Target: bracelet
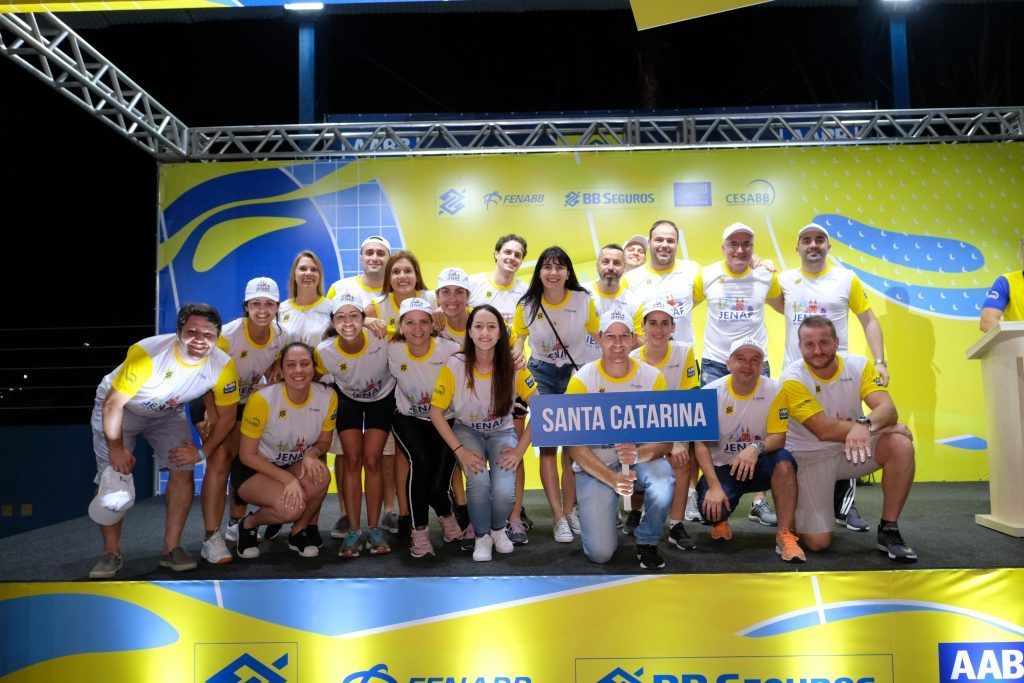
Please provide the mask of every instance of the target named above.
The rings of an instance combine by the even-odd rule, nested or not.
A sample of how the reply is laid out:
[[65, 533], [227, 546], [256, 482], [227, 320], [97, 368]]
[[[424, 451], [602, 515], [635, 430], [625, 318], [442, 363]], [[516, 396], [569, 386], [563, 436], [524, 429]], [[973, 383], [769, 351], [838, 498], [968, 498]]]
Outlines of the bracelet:
[[884, 367], [887, 367], [887, 362], [883, 359], [878, 359], [874, 361], [874, 365], [880, 365]]
[[200, 462], [205, 461], [207, 456], [201, 448], [200, 448], [198, 449], [197, 450], [200, 457], [199, 463]]
[[453, 453], [457, 452], [458, 449], [463, 448], [463, 444], [460, 443], [454, 450], [453, 448]]

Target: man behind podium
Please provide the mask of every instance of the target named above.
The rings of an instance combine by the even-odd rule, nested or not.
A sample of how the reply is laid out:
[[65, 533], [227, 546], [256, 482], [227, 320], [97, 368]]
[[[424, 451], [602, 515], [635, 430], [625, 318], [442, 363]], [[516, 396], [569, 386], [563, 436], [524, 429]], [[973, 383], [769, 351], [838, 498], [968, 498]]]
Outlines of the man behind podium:
[[[998, 277], [989, 291], [983, 304], [979, 327], [982, 332], [987, 332], [1002, 319], [1009, 321], [1024, 321], [1024, 269], [1007, 273]], [[1020, 242], [1020, 251], [1019, 255], [1024, 265], [1024, 236]]]

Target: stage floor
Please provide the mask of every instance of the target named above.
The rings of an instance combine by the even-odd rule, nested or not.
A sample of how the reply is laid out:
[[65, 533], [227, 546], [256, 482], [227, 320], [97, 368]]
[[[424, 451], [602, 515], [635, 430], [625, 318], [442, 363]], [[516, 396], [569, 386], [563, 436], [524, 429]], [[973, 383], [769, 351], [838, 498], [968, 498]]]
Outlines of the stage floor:
[[[687, 522], [688, 531], [698, 544], [697, 551], [684, 553], [662, 542], [667, 573], [718, 573], [862, 571], [900, 569], [985, 568], [1024, 567], [1024, 542], [975, 525], [974, 514], [989, 512], [987, 483], [924, 483], [915, 485], [900, 524], [906, 539], [916, 549], [921, 561], [911, 565], [895, 564], [875, 548], [874, 532], [856, 533], [837, 527], [831, 551], [811, 556], [805, 565], [783, 564], [774, 553], [774, 529], [746, 520], [750, 497], [744, 499], [733, 523], [734, 539], [727, 543], [710, 540], [709, 527]], [[454, 544], [443, 546], [435, 519], [431, 524], [437, 557], [415, 560], [397, 543], [390, 555], [341, 560], [336, 555], [338, 541], [328, 540], [318, 559], [303, 559], [288, 550], [284, 537], [263, 544], [259, 560], [236, 560], [224, 566], [201, 564], [195, 572], [175, 573], [157, 566], [164, 520], [163, 499], [149, 499], [137, 505], [127, 516], [123, 549], [125, 563], [118, 580], [146, 581], [227, 579], [553, 575], [618, 575], [643, 573], [634, 557], [634, 539], [623, 535], [619, 549], [607, 565], [592, 564], [584, 555], [578, 538], [571, 544], [556, 544], [551, 537], [551, 519], [541, 491], [528, 492], [526, 506], [536, 523], [528, 543], [506, 557], [495, 553], [493, 562], [478, 563]], [[73, 581], [85, 580], [101, 549], [100, 534], [87, 515], [74, 520], [0, 540], [0, 582]], [[856, 502], [863, 516], [874, 525], [880, 516], [881, 486], [860, 486]], [[201, 535], [201, 516], [196, 499], [185, 533], [185, 548], [198, 560]], [[325, 537], [337, 518], [337, 505], [332, 496], [324, 505], [320, 528]]]

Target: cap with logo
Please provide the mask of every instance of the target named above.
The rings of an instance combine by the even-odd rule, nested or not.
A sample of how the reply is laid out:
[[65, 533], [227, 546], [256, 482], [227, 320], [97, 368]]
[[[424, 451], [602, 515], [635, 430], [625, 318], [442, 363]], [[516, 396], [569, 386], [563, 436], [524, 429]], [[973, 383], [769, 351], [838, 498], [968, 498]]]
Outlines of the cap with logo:
[[331, 301], [331, 314], [333, 315], [343, 306], [351, 306], [355, 308], [359, 311], [363, 311], [363, 307], [362, 300], [351, 292], [345, 291], [337, 295]]
[[621, 311], [613, 309], [605, 312], [601, 315], [599, 323], [599, 332], [603, 333], [609, 329], [613, 324], [620, 323], [626, 326], [628, 331], [633, 331], [633, 321]]
[[742, 338], [732, 342], [729, 353], [729, 358], [738, 351], [745, 348], [755, 350], [761, 353], [762, 357], [766, 355], [765, 351], [760, 342], [753, 338]]
[[390, 253], [392, 250], [389, 241], [384, 237], [377, 235], [366, 237], [360, 244], [360, 253], [368, 244], [375, 243], [381, 244]]
[[662, 312], [669, 316], [670, 319], [674, 319], [674, 309], [669, 303], [663, 300], [658, 300], [644, 304], [644, 321], [646, 321], [649, 315], [654, 312]]
[[89, 505], [88, 514], [98, 524], [108, 526], [118, 523], [135, 502], [135, 489], [132, 475], [116, 472], [109, 464], [101, 475], [98, 492]]
[[399, 315], [399, 320], [408, 313], [414, 311], [420, 311], [426, 313], [429, 317], [433, 312], [433, 308], [429, 302], [423, 298], [411, 297], [403, 301], [400, 306]]
[[797, 236], [798, 240], [806, 233], [811, 232], [820, 232], [829, 240], [830, 236], [826, 228], [813, 222], [800, 229]]
[[248, 301], [255, 298], [262, 297], [270, 299], [275, 302], [280, 302], [280, 296], [278, 286], [274, 280], [268, 277], [257, 277], [249, 281], [246, 285], [244, 295], [244, 301]]
[[443, 269], [438, 276], [437, 285], [438, 290], [446, 286], [456, 286], [464, 289], [469, 290], [469, 277], [465, 271], [456, 267]]

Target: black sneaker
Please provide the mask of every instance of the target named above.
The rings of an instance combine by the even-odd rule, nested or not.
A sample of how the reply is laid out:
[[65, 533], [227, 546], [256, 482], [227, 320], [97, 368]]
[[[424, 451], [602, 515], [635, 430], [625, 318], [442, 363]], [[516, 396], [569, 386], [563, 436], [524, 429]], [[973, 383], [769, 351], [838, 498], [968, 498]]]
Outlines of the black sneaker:
[[628, 535], [632, 535], [641, 522], [642, 516], [642, 510], [630, 510], [622, 529], [622, 533]]
[[917, 556], [911, 547], [906, 544], [902, 537], [898, 526], [894, 525], [888, 525], [884, 527], [880, 523], [877, 533], [877, 548], [881, 551], [886, 553], [890, 559], [899, 562], [913, 563], [917, 561]]
[[661, 569], [665, 567], [664, 559], [660, 556], [657, 545], [651, 545], [637, 544], [637, 559], [639, 560], [641, 568], [649, 570]]
[[683, 522], [678, 522], [670, 528], [668, 542], [681, 550], [695, 550], [696, 546], [695, 542], [688, 535], [684, 528]]
[[522, 523], [524, 530], [529, 531], [534, 527], [534, 523], [527, 515], [526, 508], [522, 506], [520, 514], [520, 520]]
[[292, 550], [296, 551], [300, 556], [310, 558], [317, 557], [319, 553], [319, 547], [315, 545], [310, 537], [310, 532], [312, 528], [308, 528], [293, 534], [288, 537], [288, 547]]
[[412, 520], [411, 515], [402, 515], [398, 517], [397, 524], [397, 532], [396, 537], [398, 542], [407, 546], [411, 546], [412, 540]]
[[324, 542], [320, 534], [317, 526], [309, 526], [305, 531], [308, 539], [311, 544], [318, 549], [323, 548]]
[[253, 528], [245, 528], [244, 523], [248, 516], [243, 518], [238, 524], [238, 537], [236, 547], [236, 553], [240, 558], [247, 559], [253, 559], [259, 557], [260, 553], [257, 529]]
[[278, 525], [267, 525], [264, 532], [263, 536], [264, 540], [271, 540], [275, 538], [280, 532], [282, 528], [282, 525]]

